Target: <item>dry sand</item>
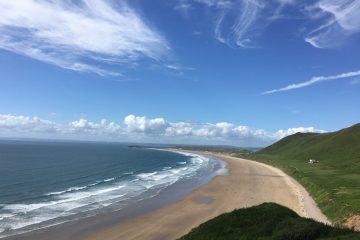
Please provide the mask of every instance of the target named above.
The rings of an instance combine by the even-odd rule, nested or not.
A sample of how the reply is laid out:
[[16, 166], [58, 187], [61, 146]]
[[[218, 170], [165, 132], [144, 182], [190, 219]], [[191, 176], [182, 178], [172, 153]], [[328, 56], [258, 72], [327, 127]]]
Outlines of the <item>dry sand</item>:
[[231, 211], [235, 209], [253, 206], [266, 202], [274, 202], [292, 209], [300, 215], [305, 217], [309, 217], [321, 222], [330, 223], [317, 207], [315, 203], [303, 187], [290, 177], [285, 174], [279, 169], [261, 163], [219, 154], [211, 154], [227, 162], [230, 173], [228, 176], [218, 176], [208, 183], [194, 191], [178, 202], [172, 203], [151, 212], [135, 217], [124, 222], [105, 227], [81, 236], [81, 239], [92, 240], [113, 240], [117, 239], [122, 240], [171, 240], [176, 239], [187, 233], [193, 228], [206, 221], [220, 214]]

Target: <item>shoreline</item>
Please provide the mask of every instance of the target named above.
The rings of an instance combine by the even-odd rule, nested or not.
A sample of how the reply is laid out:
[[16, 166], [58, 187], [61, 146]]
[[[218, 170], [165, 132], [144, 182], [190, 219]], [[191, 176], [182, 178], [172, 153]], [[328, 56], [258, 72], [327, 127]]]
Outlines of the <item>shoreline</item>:
[[197, 159], [200, 158], [206, 158], [209, 163], [204, 166], [211, 166], [212, 170], [210, 168], [199, 173], [194, 176], [188, 178], [184, 178], [162, 189], [149, 198], [145, 197], [126, 205], [120, 209], [112, 206], [97, 209], [84, 214], [80, 213], [54, 223], [46, 223], [42, 226], [31, 226], [27, 229], [22, 229], [17, 233], [6, 236], [0, 236], [0, 239], [9, 240], [19, 239], [28, 240], [26, 239], [46, 240], [50, 238], [59, 240], [72, 239], [74, 235], [82, 235], [94, 229], [100, 229], [116, 223], [122, 222], [135, 217], [155, 210], [182, 199], [193, 191], [211, 181], [215, 176], [227, 174], [226, 163], [219, 159], [201, 154], [182, 151], [175, 149], [162, 149], [150, 148], [153, 150], [171, 152]]
[[321, 211], [314, 200], [303, 186], [292, 177], [288, 175], [280, 169], [270, 165], [256, 161], [252, 160], [242, 159], [244, 160], [251, 161], [255, 163], [273, 170], [275, 172], [276, 172], [284, 177], [289, 187], [292, 188], [296, 195], [298, 199], [299, 203], [299, 212], [297, 212], [300, 216], [306, 218], [310, 218], [322, 223], [326, 224], [331, 225], [330, 221]]
[[118, 217], [116, 212], [104, 214], [55, 226], [50, 229], [45, 229], [41, 232], [18, 237], [13, 236], [17, 239], [51, 239], [55, 240], [68, 239], [96, 240], [105, 239], [139, 239], [154, 240], [161, 239], [165, 240], [175, 239], [185, 234], [202, 223], [223, 213], [239, 208], [249, 207], [266, 202], [274, 202], [287, 207], [293, 210], [303, 217], [309, 217], [321, 222], [330, 223], [317, 207], [315, 203], [300, 184], [277, 168], [261, 163], [220, 154], [197, 151], [180, 151], [213, 157], [226, 162], [229, 174], [225, 176], [216, 176], [210, 181], [177, 200], [169, 203], [157, 203], [148, 211], [136, 213], [137, 208], [129, 209], [127, 218]]

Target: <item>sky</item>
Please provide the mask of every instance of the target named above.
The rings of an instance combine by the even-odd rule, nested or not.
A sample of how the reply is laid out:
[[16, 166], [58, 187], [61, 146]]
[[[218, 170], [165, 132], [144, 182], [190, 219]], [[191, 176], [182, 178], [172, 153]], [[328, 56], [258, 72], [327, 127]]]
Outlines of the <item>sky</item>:
[[67, 139], [101, 141], [203, 144], [222, 144], [247, 147], [263, 147], [295, 132], [326, 132], [339, 130], [359, 122], [360, 116], [360, 2], [355, 0], [318, 0], [310, 1], [280, 0], [143, 0], [120, 1], [102, 0], [57, 1], [35, 0], [13, 1], [0, 0], [0, 137], [21, 138]]

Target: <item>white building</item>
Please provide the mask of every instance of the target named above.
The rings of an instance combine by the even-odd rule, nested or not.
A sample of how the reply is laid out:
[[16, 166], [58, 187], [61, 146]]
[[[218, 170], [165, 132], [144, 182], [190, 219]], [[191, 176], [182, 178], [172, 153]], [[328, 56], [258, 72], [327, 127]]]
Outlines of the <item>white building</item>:
[[309, 159], [309, 164], [312, 164], [320, 162], [318, 161], [313, 159]]

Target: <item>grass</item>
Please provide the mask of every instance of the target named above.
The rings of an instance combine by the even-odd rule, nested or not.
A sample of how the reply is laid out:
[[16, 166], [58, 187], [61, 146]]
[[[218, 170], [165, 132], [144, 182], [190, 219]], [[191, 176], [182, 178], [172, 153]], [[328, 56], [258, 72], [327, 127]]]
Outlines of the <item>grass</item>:
[[[236, 210], [230, 213], [223, 214], [197, 227], [178, 240], [243, 240], [248, 239], [275, 240], [304, 240], [321, 239], [325, 240], [346, 239], [360, 239], [360, 234], [340, 227], [349, 216], [360, 215], [360, 123], [349, 128], [335, 132], [322, 134], [312, 133], [299, 133], [289, 136], [270, 146], [256, 153], [225, 149], [207, 149], [208, 151], [217, 152], [257, 160], [280, 168], [296, 179], [307, 189], [325, 214], [337, 227], [328, 226], [310, 219], [302, 218], [291, 210], [273, 203], [266, 203], [252, 208]], [[312, 165], [308, 163], [309, 159], [314, 159], [320, 162]]]
[[200, 225], [199, 227], [195, 228], [189, 233], [178, 240], [303, 240], [324, 239], [322, 240], [360, 239], [360, 233], [356, 233], [346, 229], [331, 227], [310, 219], [302, 218], [291, 210], [282, 206], [272, 203], [265, 203], [254, 207], [236, 210], [221, 215]]
[[[274, 144], [256, 153], [244, 154], [239, 154], [241, 156], [270, 164], [280, 168], [300, 182], [310, 193], [326, 216], [335, 224], [342, 224], [348, 216], [356, 215], [360, 215], [360, 123], [349, 128], [335, 132], [322, 134], [310, 133], [298, 133], [285, 138]], [[310, 158], [320, 161], [316, 164], [308, 164]]]

